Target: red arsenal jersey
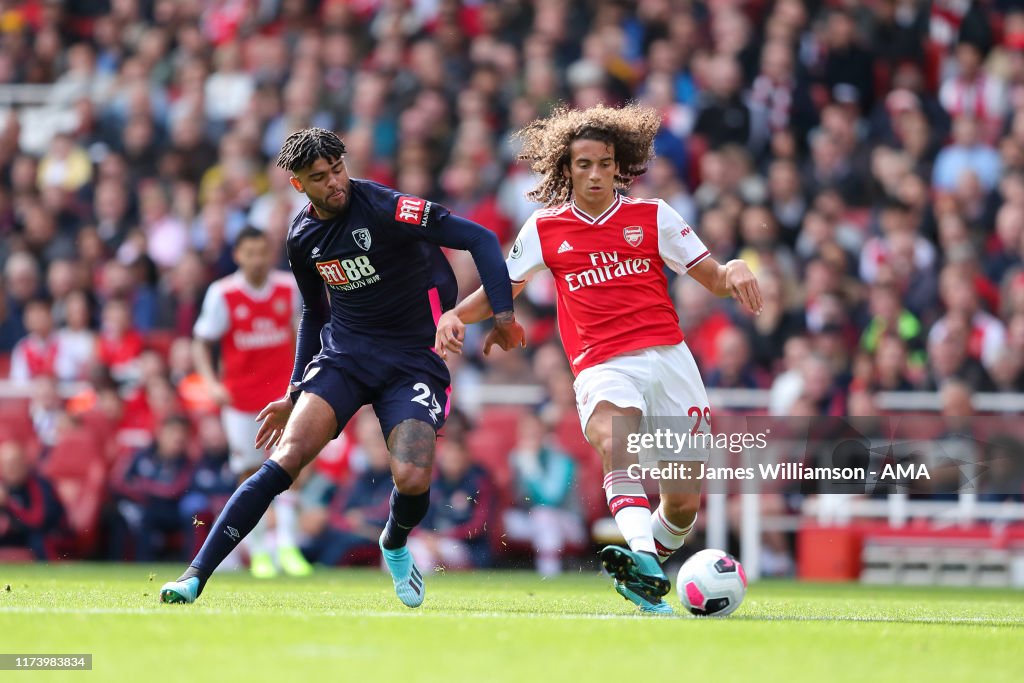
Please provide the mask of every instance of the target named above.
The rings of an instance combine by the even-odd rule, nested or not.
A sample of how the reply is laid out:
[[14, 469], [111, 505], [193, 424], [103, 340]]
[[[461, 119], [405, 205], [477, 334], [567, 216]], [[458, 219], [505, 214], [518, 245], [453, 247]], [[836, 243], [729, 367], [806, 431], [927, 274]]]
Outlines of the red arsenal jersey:
[[221, 341], [222, 380], [231, 395], [233, 408], [245, 412], [255, 412], [283, 396], [287, 389], [294, 359], [294, 324], [297, 313], [297, 289], [291, 276], [282, 272], [272, 272], [266, 284], [258, 291], [249, 286], [239, 272], [212, 283], [207, 291], [200, 316], [194, 327], [195, 336], [212, 341]]
[[525, 223], [506, 262], [512, 282], [524, 282], [531, 273], [548, 267], [556, 281], [558, 322], [562, 341], [575, 374], [622, 353], [649, 347], [678, 344], [683, 338], [674, 306], [668, 292], [664, 264], [682, 275], [710, 254], [690, 226], [662, 200], [633, 199], [616, 195], [614, 203], [596, 219], [577, 208], [573, 202], [535, 212]]

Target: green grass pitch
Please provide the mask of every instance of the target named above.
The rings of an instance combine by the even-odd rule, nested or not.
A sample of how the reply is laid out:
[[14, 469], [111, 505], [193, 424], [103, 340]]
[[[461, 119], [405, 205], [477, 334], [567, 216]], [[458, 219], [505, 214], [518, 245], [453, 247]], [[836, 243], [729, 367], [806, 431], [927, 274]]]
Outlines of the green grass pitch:
[[725, 619], [639, 617], [611, 588], [609, 579], [590, 572], [545, 581], [528, 572], [447, 573], [427, 576], [427, 603], [416, 611], [399, 604], [386, 574], [369, 570], [321, 570], [312, 578], [260, 582], [240, 573], [218, 573], [196, 605], [159, 605], [158, 590], [181, 569], [169, 565], [0, 565], [0, 653], [93, 653], [93, 672], [0, 672], [0, 680], [52, 681], [263, 681], [286, 682], [387, 681], [497, 681], [579, 683], [602, 681], [896, 681], [911, 683], [937, 681], [1020, 681], [1024, 667], [1024, 591], [969, 589], [920, 589], [767, 582], [753, 584], [740, 611]]

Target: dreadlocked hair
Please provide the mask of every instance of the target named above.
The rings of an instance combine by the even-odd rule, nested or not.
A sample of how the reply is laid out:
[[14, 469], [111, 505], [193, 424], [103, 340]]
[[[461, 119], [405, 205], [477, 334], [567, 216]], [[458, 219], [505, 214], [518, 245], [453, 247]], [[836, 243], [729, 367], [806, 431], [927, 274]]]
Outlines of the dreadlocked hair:
[[277, 166], [292, 172], [309, 167], [318, 159], [322, 158], [332, 162], [340, 158], [346, 151], [344, 143], [334, 132], [321, 128], [314, 127], [300, 130], [288, 136], [283, 144], [276, 162]]
[[645, 173], [647, 165], [654, 157], [653, 140], [661, 125], [661, 118], [657, 111], [632, 102], [620, 108], [607, 107], [601, 104], [585, 110], [572, 109], [564, 105], [557, 107], [548, 118], [536, 120], [515, 134], [523, 145], [518, 159], [530, 162], [531, 169], [541, 177], [539, 184], [525, 196], [529, 199], [550, 207], [567, 201], [571, 192], [571, 179], [564, 176], [563, 171], [570, 163], [570, 145], [577, 140], [596, 140], [613, 146], [619, 172], [615, 178], [616, 188], [623, 190], [629, 187], [634, 178]]

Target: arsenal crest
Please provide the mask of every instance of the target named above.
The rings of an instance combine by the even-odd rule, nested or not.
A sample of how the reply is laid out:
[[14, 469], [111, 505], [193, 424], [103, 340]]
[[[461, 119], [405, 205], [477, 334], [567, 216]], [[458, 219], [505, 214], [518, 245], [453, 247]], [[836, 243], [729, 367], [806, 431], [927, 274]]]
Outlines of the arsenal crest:
[[642, 226], [628, 226], [623, 229], [624, 240], [632, 247], [636, 247], [640, 245], [643, 240], [644, 234]]
[[369, 231], [366, 227], [355, 230], [352, 234], [355, 242], [359, 247], [365, 251], [368, 251], [371, 245], [371, 236]]

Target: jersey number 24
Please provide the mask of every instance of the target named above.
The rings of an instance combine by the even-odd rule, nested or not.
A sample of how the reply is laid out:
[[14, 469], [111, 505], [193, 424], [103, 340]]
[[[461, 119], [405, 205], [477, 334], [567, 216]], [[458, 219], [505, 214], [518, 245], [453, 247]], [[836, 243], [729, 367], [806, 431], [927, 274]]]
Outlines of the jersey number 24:
[[422, 405], [428, 409], [432, 420], [436, 423], [441, 412], [441, 408], [436, 398], [427, 384], [421, 382], [414, 385], [413, 388], [417, 393], [411, 400]]

